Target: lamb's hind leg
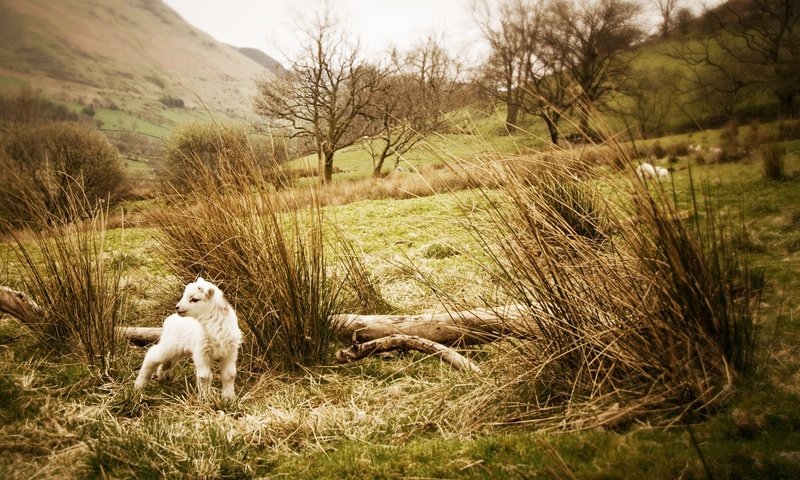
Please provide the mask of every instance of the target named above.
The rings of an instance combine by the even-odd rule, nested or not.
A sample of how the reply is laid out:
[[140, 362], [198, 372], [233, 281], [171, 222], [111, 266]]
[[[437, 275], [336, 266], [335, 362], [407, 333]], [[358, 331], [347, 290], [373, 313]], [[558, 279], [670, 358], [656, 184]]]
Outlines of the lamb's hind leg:
[[235, 399], [234, 381], [237, 372], [236, 368], [237, 352], [234, 352], [230, 357], [223, 359], [220, 365], [222, 389], [222, 398], [230, 401]]
[[143, 363], [136, 380], [134, 386], [137, 389], [142, 389], [150, 379], [154, 372], [166, 359], [164, 348], [160, 344], [156, 344], [148, 350], [144, 358]]
[[196, 371], [197, 380], [198, 396], [203, 399], [210, 392], [211, 376], [211, 361], [209, 357], [202, 352], [194, 352], [192, 356]]
[[156, 371], [156, 377], [159, 381], [164, 380], [168, 378], [174, 366], [174, 361], [167, 359], [161, 363], [158, 367]]

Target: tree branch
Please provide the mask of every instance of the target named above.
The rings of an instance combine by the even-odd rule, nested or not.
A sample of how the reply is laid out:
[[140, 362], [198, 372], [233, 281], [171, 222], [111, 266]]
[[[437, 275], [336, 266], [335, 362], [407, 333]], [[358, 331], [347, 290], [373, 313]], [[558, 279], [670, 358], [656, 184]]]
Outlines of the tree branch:
[[450, 348], [430, 340], [410, 335], [392, 335], [360, 344], [354, 344], [349, 348], [341, 350], [336, 353], [336, 362], [342, 364], [346, 364], [380, 353], [397, 350], [416, 350], [436, 357], [458, 370], [469, 370], [477, 373], [481, 372], [480, 368], [473, 362]]

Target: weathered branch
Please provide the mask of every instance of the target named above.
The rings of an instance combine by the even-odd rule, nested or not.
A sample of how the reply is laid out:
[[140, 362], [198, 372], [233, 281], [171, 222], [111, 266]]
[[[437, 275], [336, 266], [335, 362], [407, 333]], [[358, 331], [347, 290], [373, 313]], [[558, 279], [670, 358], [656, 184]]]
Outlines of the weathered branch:
[[[522, 308], [513, 305], [491, 309], [487, 308], [447, 313], [435, 313], [416, 315], [366, 315], [344, 314], [336, 315], [332, 320], [342, 342], [360, 344], [393, 335], [405, 335], [423, 338], [447, 346], [459, 346], [489, 343], [505, 336], [525, 337], [532, 333], [533, 323], [528, 321]], [[119, 332], [134, 344], [141, 345], [157, 342], [162, 330], [158, 327], [122, 327]]]
[[342, 341], [352, 340], [357, 344], [396, 334], [410, 335], [425, 338], [444, 345], [467, 345], [488, 343], [508, 335], [523, 336], [530, 333], [530, 328], [523, 320], [525, 311], [517, 306], [491, 308], [483, 308], [466, 311], [415, 315], [365, 315], [343, 314], [335, 316], [334, 321]]
[[350, 363], [376, 354], [400, 349], [405, 350], [414, 350], [438, 357], [444, 362], [459, 370], [470, 370], [477, 373], [482, 372], [476, 364], [457, 352], [443, 345], [424, 338], [410, 335], [391, 335], [364, 343], [357, 343], [346, 349], [341, 350], [336, 353], [336, 362], [342, 364]]
[[[339, 333], [339, 338], [345, 343], [361, 344], [393, 335], [402, 335], [418, 337], [446, 346], [459, 346], [489, 343], [505, 336], [525, 337], [534, 332], [535, 322], [531, 322], [529, 316], [536, 313], [513, 305], [496, 308], [484, 308], [465, 311], [414, 315], [365, 315], [345, 314], [335, 315], [333, 319], [334, 327]], [[27, 325], [34, 323], [43, 313], [41, 308], [25, 294], [7, 287], [0, 286], [0, 313], [6, 313], [14, 316]], [[120, 335], [135, 344], [144, 345], [158, 341], [162, 331], [161, 327], [119, 327]]]
[[118, 330], [121, 337], [127, 338], [132, 343], [139, 346], [142, 346], [157, 342], [161, 335], [163, 329], [160, 327], [119, 327]]
[[41, 307], [26, 294], [5, 286], [0, 286], [0, 312], [14, 316], [26, 325], [30, 325], [36, 323], [36, 319], [41, 317], [43, 313]]

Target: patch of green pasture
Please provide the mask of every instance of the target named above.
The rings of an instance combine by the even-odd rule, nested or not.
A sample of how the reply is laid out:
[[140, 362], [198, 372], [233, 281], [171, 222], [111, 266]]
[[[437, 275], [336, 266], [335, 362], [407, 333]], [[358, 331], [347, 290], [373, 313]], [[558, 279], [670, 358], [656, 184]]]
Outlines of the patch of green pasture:
[[471, 191], [403, 200], [373, 200], [326, 208], [326, 216], [364, 253], [367, 266], [379, 282], [388, 301], [407, 313], [419, 313], [436, 305], [442, 300], [427, 288], [415, 280], [415, 275], [408, 267], [412, 265], [432, 278], [440, 289], [459, 302], [480, 306], [481, 298], [488, 296], [490, 289], [476, 260], [482, 253], [475, 242], [461, 226], [457, 219], [463, 206], [471, 203], [476, 197]]
[[154, 176], [154, 167], [150, 162], [141, 160], [136, 158], [122, 158], [122, 162], [128, 174], [134, 178], [148, 178]]
[[29, 80], [16, 77], [12, 76], [0, 75], [0, 89], [18, 89], [30, 86], [30, 82]]
[[169, 129], [161, 125], [146, 120], [126, 111], [120, 110], [113, 110], [104, 108], [96, 109], [94, 118], [101, 121], [103, 129], [114, 129], [132, 131], [158, 138], [165, 138], [169, 131]]
[[[412, 171], [430, 166], [465, 160], [469, 161], [482, 154], [517, 154], [531, 151], [547, 142], [541, 137], [521, 133], [497, 137], [457, 134], [432, 134], [400, 157], [392, 156], [384, 162], [382, 171], [388, 174], [396, 166]], [[334, 180], [357, 180], [371, 177], [373, 169], [373, 161], [367, 149], [361, 145], [356, 145], [339, 150], [334, 157], [334, 167], [341, 171], [333, 175]], [[293, 160], [284, 165], [288, 169], [297, 169], [316, 168], [317, 162], [316, 153]]]

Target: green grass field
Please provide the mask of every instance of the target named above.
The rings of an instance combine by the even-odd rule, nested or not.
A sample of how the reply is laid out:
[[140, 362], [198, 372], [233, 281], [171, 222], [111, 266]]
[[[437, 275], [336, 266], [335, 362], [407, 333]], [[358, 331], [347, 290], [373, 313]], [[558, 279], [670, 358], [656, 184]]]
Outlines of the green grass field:
[[[0, 477], [7, 478], [460, 478], [795, 478], [800, 474], [800, 259], [800, 141], [788, 141], [786, 167], [790, 178], [779, 183], [765, 179], [756, 158], [729, 163], [700, 165], [685, 156], [677, 159], [672, 176], [681, 204], [688, 204], [689, 172], [733, 223], [741, 212], [751, 234], [739, 240], [755, 264], [766, 269], [767, 289], [761, 306], [759, 368], [755, 376], [738, 383], [736, 392], [710, 415], [672, 426], [652, 425], [646, 415], [617, 428], [565, 433], [539, 432], [523, 424], [498, 425], [482, 420], [480, 392], [486, 391], [492, 377], [457, 372], [431, 358], [411, 352], [392, 359], [370, 359], [347, 366], [324, 365], [294, 375], [241, 372], [238, 381], [239, 401], [233, 406], [199, 402], [192, 393], [192, 366], [186, 361], [170, 381], [149, 386], [141, 396], [130, 389], [145, 349], [126, 345], [122, 360], [104, 375], [82, 366], [75, 356], [40, 358], [29, 334], [12, 319], [0, 318]], [[403, 200], [365, 200], [324, 209], [326, 216], [357, 244], [387, 300], [400, 312], [416, 313], [441, 307], [441, 298], [414, 279], [406, 267], [413, 264], [463, 305], [476, 306], [496, 293], [479, 264], [478, 247], [459, 225], [459, 207], [471, 201], [472, 191]], [[128, 315], [136, 325], [158, 325], [180, 295], [181, 284], [169, 274], [156, 241], [156, 229], [120, 228], [110, 231], [106, 242], [111, 255], [126, 265], [126, 286], [134, 302]], [[470, 137], [441, 136], [409, 156], [409, 164], [420, 166], [462, 155], [493, 151], [520, 151], [514, 137], [488, 142]], [[367, 177], [371, 168], [360, 150], [353, 149], [338, 156], [339, 179]], [[464, 352], [490, 372], [501, 357], [499, 346], [489, 345]], [[7, 245], [0, 249], [0, 282], [15, 285], [15, 259]], [[718, 145], [718, 130], [660, 139], [663, 144], [683, 142]]]

